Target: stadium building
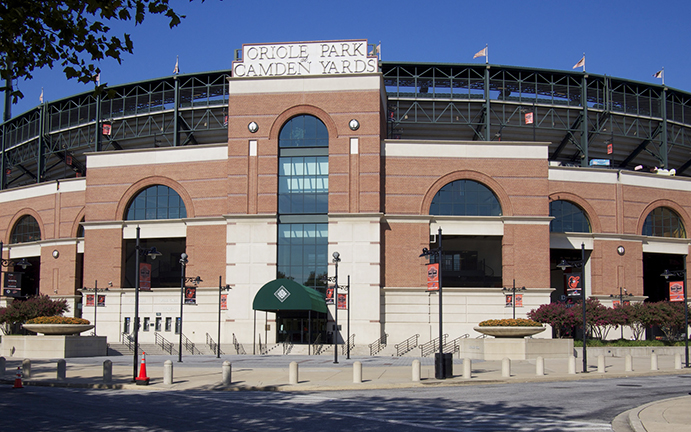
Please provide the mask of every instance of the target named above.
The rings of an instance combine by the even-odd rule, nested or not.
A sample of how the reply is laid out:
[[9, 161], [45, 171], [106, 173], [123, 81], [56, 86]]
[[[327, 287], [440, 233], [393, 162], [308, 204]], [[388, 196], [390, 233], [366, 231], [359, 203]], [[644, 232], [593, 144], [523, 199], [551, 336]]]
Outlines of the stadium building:
[[[419, 344], [436, 338], [438, 326], [438, 291], [428, 290], [428, 259], [420, 256], [426, 247], [441, 264], [444, 332], [449, 339], [479, 336], [472, 328], [485, 319], [519, 317], [542, 304], [567, 300], [569, 276], [581, 271], [586, 295], [608, 305], [623, 301], [656, 301], [670, 298], [669, 283], [659, 275], [665, 270], [685, 270], [690, 241], [684, 228], [691, 225], [691, 94], [662, 86], [576, 71], [547, 70], [486, 64], [435, 64], [382, 62], [365, 40], [243, 45], [230, 70], [178, 75], [111, 87], [99, 95], [89, 92], [44, 104], [4, 122], [1, 127], [0, 238], [3, 242], [3, 305], [17, 297], [41, 294], [68, 299], [73, 314], [96, 322], [96, 333], [112, 343], [131, 341], [136, 314], [141, 321], [140, 343], [177, 342], [180, 332], [200, 349], [220, 340], [226, 354], [245, 347], [287, 342], [301, 345], [350, 339], [360, 349], [387, 335], [389, 345], [413, 338]], [[335, 331], [335, 305], [325, 305], [324, 296], [332, 297], [336, 276], [342, 305]], [[584, 264], [565, 272], [556, 267], [564, 259]]]

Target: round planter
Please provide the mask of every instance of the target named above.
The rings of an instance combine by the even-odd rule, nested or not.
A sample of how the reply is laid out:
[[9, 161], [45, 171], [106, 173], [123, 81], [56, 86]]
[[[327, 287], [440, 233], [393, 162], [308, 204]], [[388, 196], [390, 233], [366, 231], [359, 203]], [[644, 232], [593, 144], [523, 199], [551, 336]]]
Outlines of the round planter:
[[94, 325], [90, 324], [22, 324], [23, 328], [30, 331], [47, 335], [77, 335], [82, 332], [94, 328]]
[[517, 326], [483, 326], [485, 327], [475, 326], [474, 330], [480, 333], [498, 338], [520, 338], [534, 335], [545, 330], [545, 327]]

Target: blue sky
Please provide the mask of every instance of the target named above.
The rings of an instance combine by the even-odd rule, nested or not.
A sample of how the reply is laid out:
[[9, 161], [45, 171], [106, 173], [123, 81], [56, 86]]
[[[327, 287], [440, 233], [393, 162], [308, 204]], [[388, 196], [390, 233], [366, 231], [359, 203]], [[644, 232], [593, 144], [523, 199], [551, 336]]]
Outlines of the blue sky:
[[[116, 24], [111, 26], [116, 33], [131, 33], [135, 46], [133, 55], [124, 55], [122, 64], [107, 60], [100, 64], [102, 82], [114, 85], [172, 75], [176, 57], [180, 57], [180, 72], [185, 73], [230, 69], [234, 53], [244, 43], [284, 42], [353, 39], [366, 39], [371, 43], [381, 43], [383, 61], [455, 63], [484, 63], [484, 58], [472, 59], [473, 55], [488, 43], [490, 64], [569, 70], [585, 53], [587, 72], [653, 83], [661, 83], [653, 74], [664, 66], [666, 86], [691, 92], [691, 59], [689, 55], [691, 3], [687, 0], [513, 1], [504, 0], [486, 1], [444, 0], [437, 1], [379, 0], [322, 1], [302, 0], [280, 1], [258, 0], [249, 1], [213, 0], [200, 1], [170, 0], [176, 10], [188, 16], [178, 27], [169, 30], [166, 18], [148, 17], [141, 26]], [[60, 67], [37, 71], [32, 81], [17, 83], [25, 98], [12, 107], [12, 115], [18, 115], [38, 105], [42, 87], [45, 101], [53, 101], [94, 88], [65, 78]]]

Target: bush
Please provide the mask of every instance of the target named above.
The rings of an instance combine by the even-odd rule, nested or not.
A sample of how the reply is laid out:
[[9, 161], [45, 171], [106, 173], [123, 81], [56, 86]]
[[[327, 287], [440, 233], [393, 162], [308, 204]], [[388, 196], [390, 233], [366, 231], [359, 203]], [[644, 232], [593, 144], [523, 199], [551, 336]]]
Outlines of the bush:
[[90, 324], [90, 321], [80, 318], [71, 317], [55, 316], [49, 317], [39, 317], [28, 320], [25, 324]]
[[31, 297], [27, 299], [16, 299], [8, 306], [4, 308], [0, 308], [0, 324], [4, 324], [3, 329], [3, 333], [9, 333], [13, 327], [16, 328], [16, 324], [24, 323], [31, 319], [43, 316], [54, 316], [61, 315], [69, 310], [66, 300], [52, 300], [48, 295], [38, 295], [40, 296]]
[[577, 318], [574, 314], [573, 308], [569, 307], [563, 303], [552, 303], [541, 305], [538, 309], [532, 310], [527, 314], [530, 319], [539, 323], [550, 324], [555, 331], [557, 338], [562, 338], [567, 333], [569, 329], [576, 325]]

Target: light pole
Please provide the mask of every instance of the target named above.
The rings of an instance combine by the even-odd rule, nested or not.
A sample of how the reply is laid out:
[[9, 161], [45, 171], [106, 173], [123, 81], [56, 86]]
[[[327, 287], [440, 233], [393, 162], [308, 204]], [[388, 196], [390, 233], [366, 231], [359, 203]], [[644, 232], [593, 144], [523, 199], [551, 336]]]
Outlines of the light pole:
[[[515, 279], [513, 279], [513, 287], [510, 289], [506, 288], [502, 288], [502, 292], [506, 295], [509, 292], [511, 292], [512, 294], [513, 318], [514, 320], [516, 317], [515, 313], [516, 311], [516, 293], [517, 289], [515, 283]], [[526, 287], [522, 287], [517, 290], [521, 291], [526, 291]]]
[[436, 256], [439, 264], [438, 274], [439, 286], [438, 293], [439, 291], [439, 353], [437, 354], [437, 358], [435, 362], [435, 379], [446, 379], [446, 374], [443, 351], [443, 326], [442, 319], [443, 315], [442, 302], [442, 257], [443, 253], [442, 244], [442, 230], [440, 226], [438, 230], [438, 248], [431, 250], [427, 248], [422, 248], [422, 254], [418, 257], [429, 256]]
[[687, 275], [686, 254], [684, 257], [684, 269], [679, 271], [673, 271], [665, 270], [661, 275], [667, 280], [671, 277], [683, 277], [683, 296], [685, 319], [684, 335], [685, 341], [685, 367], [689, 369], [689, 349], [688, 342], [689, 338], [688, 331], [688, 311], [687, 286], [686, 288], [687, 280]]
[[347, 347], [347, 359], [350, 359], [350, 345], [349, 341], [350, 335], [350, 305], [351, 295], [349, 291], [350, 289], [350, 275], [348, 275], [347, 280], [348, 280], [347, 285], [347, 289], [346, 289], [348, 297], [347, 298], [347, 343], [346, 341]]
[[221, 350], [220, 348], [221, 328], [221, 292], [233, 289], [227, 284], [224, 286], [222, 286], [222, 276], [219, 276], [219, 299], [218, 322], [218, 328], [217, 351], [217, 358], [220, 358], [220, 354]]
[[335, 265], [334, 292], [334, 307], [335, 305], [334, 314], [335, 325], [334, 332], [334, 364], [338, 364], [338, 354], [337, 350], [338, 334], [338, 288], [339, 290], [338, 281], [338, 263], [341, 261], [339, 252], [333, 252], [332, 257], [333, 257], [332, 261]]
[[[149, 248], [142, 248], [140, 245], [140, 227], [137, 225], [136, 232], [135, 257], [135, 288], [134, 333], [133, 376], [133, 382], [135, 382], [138, 375], [137, 369], [138, 367], [138, 356], [139, 312], [139, 302], [140, 280], [140, 256], [149, 256], [153, 259], [163, 255], [157, 251], [155, 247]], [[97, 307], [97, 298], [95, 298], [95, 307]]]
[[182, 362], [183, 333], [183, 307], [185, 303], [185, 282], [193, 282], [196, 286], [201, 282], [203, 282], [199, 276], [195, 278], [189, 278], [185, 276], [186, 268], [188, 261], [188, 255], [183, 252], [179, 261], [181, 265], [181, 298], [180, 305], [179, 338], [179, 351], [178, 362]]
[[564, 259], [556, 266], [563, 271], [570, 267], [583, 269], [580, 280], [582, 307], [583, 340], [583, 373], [587, 373], [587, 331], [586, 308], [586, 295], [585, 262], [586, 264], [585, 255], [585, 250], [584, 243], [581, 244], [581, 260], [569, 261]]
[[[624, 306], [623, 300], [624, 296], [632, 296], [634, 295], [628, 293], [626, 289], [622, 287], [619, 287], [620, 293], [618, 297], [619, 297], [619, 306], [620, 308]], [[623, 326], [624, 325], [620, 326], [621, 330], [621, 339], [624, 339], [623, 330]], [[615, 297], [615, 296], [611, 294], [610, 296], [611, 298]]]
[[[97, 286], [97, 281], [96, 279], [94, 289], [84, 287], [80, 290], [84, 292], [89, 292], [93, 291], [94, 293], [94, 336], [97, 336], [96, 332], [97, 328], [96, 326], [97, 320], [98, 295], [99, 290]], [[106, 289], [101, 289], [101, 291], [108, 291], [108, 288], [104, 288]]]

